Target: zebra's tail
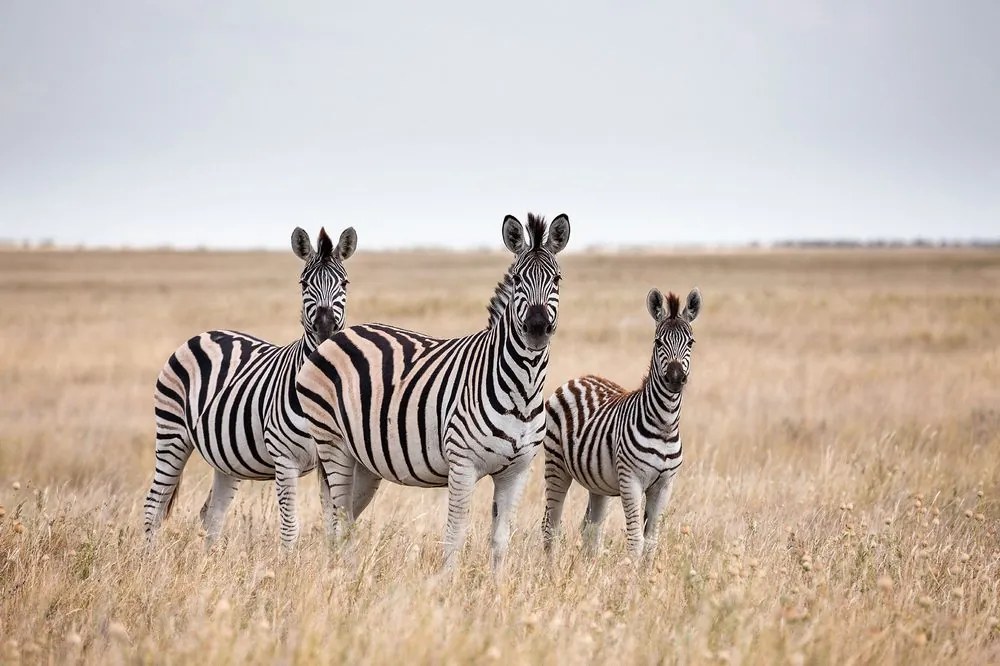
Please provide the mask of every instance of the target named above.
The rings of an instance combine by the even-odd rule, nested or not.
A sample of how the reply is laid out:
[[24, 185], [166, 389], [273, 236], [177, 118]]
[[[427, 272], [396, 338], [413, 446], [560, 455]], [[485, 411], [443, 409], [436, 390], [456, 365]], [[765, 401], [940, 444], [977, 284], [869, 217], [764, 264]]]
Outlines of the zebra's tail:
[[178, 496], [182, 479], [182, 477], [178, 477], [173, 491], [165, 507], [163, 514], [164, 519], [168, 518], [171, 514], [174, 505]]

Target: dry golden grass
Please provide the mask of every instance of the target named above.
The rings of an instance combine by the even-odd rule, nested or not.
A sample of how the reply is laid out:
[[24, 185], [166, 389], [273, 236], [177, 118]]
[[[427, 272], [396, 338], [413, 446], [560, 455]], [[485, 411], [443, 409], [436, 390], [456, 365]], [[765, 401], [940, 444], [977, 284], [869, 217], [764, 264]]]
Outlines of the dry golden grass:
[[[144, 551], [140, 511], [153, 466], [151, 388], [163, 360], [189, 335], [213, 326], [242, 329], [281, 342], [298, 336], [297, 261], [290, 254], [2, 253], [0, 264], [0, 662], [50, 663], [431, 662], [503, 662], [986, 663], [1000, 660], [1000, 254], [970, 251], [864, 251], [582, 255], [565, 256], [561, 324], [552, 349], [548, 388], [583, 372], [597, 372], [634, 387], [649, 361], [651, 329], [643, 302], [650, 285], [682, 292], [700, 285], [705, 301], [682, 427], [687, 452], [655, 561], [638, 567], [626, 560], [620, 503], [614, 507], [600, 558], [581, 557], [577, 530], [585, 493], [571, 490], [564, 543], [551, 567], [540, 552], [541, 458], [517, 516], [506, 578], [495, 584], [488, 565], [489, 482], [478, 488], [470, 538], [456, 582], [436, 580], [445, 504], [443, 492], [383, 487], [345, 553], [330, 553], [322, 536], [315, 476], [301, 483], [304, 536], [295, 553], [280, 552], [272, 485], [245, 483], [229, 515], [225, 541], [212, 553], [204, 552], [196, 515], [211, 482], [206, 464], [192, 457], [178, 504], [153, 555]], [[365, 253], [351, 259], [350, 321], [383, 320], [445, 336], [481, 328], [489, 295], [508, 259], [502, 255]]]

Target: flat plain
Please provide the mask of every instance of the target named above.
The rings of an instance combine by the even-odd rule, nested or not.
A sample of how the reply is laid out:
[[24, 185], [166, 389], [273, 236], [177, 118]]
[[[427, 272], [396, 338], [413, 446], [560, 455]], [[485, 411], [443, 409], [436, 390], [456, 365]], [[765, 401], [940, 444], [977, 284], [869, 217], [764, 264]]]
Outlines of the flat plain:
[[[652, 328], [643, 300], [650, 286], [681, 293], [700, 286], [704, 301], [681, 425], [686, 454], [655, 558], [637, 563], [626, 558], [620, 504], [614, 503], [599, 556], [583, 555], [578, 532], [586, 495], [578, 486], [570, 493], [558, 555], [549, 563], [540, 551], [543, 486], [540, 456], [519, 510], [505, 576], [495, 581], [488, 570], [489, 480], [477, 488], [469, 541], [455, 580], [438, 577], [445, 493], [384, 485], [343, 551], [331, 551], [322, 533], [316, 477], [310, 474], [300, 485], [303, 537], [293, 553], [280, 551], [273, 485], [244, 482], [229, 515], [223, 542], [206, 553], [196, 515], [210, 486], [209, 467], [195, 455], [155, 552], [146, 551], [140, 513], [153, 465], [152, 387], [162, 363], [189, 335], [211, 328], [233, 328], [285, 344], [300, 335], [297, 259], [287, 253], [8, 251], [0, 257], [0, 663], [489, 663], [1000, 663], [1000, 253], [978, 250], [782, 250], [566, 254], [560, 320], [552, 346], [547, 390], [579, 374], [597, 373], [636, 388], [649, 364]], [[363, 241], [350, 262], [349, 322], [383, 321], [446, 337], [471, 332], [486, 325], [486, 304], [509, 259], [501, 253], [366, 253]]]

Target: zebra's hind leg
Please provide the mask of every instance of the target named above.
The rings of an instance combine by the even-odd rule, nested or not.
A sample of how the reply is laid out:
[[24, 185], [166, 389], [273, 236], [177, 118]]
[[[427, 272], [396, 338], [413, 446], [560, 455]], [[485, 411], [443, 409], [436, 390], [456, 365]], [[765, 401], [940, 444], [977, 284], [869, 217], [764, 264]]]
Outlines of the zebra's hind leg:
[[646, 493], [646, 502], [644, 514], [644, 525], [645, 555], [652, 555], [655, 551], [657, 546], [661, 515], [668, 503], [672, 493], [674, 474], [670, 471], [667, 476], [660, 479], [649, 488]]
[[553, 541], [558, 535], [566, 496], [572, 482], [572, 478], [566, 468], [561, 453], [551, 448], [547, 439], [545, 449], [545, 463], [544, 467], [545, 489], [545, 509], [542, 524], [543, 547], [546, 552], [551, 554]]
[[155, 454], [155, 466], [152, 484], [144, 503], [144, 530], [149, 544], [154, 542], [156, 533], [162, 522], [171, 512], [184, 468], [194, 449], [187, 436], [186, 431], [171, 423], [162, 423], [158, 415]]
[[274, 460], [275, 466], [275, 475], [276, 491], [281, 523], [280, 530], [281, 545], [287, 550], [293, 549], [299, 535], [299, 527], [297, 509], [297, 490], [300, 473], [298, 467], [291, 460], [284, 458], [277, 458]]
[[202, 524], [206, 532], [206, 548], [211, 548], [219, 538], [225, 521], [225, 515], [238, 489], [240, 480], [216, 470], [214, 476], [212, 489], [201, 511]]
[[493, 517], [491, 542], [492, 550], [492, 563], [494, 574], [499, 574], [502, 569], [509, 544], [512, 520], [530, 472], [530, 458], [527, 463], [523, 463], [509, 468], [502, 473], [492, 476], [494, 483], [494, 496], [492, 510]]
[[355, 461], [348, 451], [346, 446], [339, 440], [316, 440], [317, 454], [319, 461], [318, 472], [321, 478], [320, 482], [321, 500], [327, 536], [333, 546], [339, 545], [344, 538], [351, 521], [352, 499]]
[[352, 520], [356, 520], [370, 503], [379, 487], [382, 479], [371, 472], [361, 464], [356, 462], [354, 467], [352, 497], [352, 507], [351, 516]]
[[599, 553], [602, 541], [603, 524], [606, 517], [610, 497], [591, 492], [581, 528], [583, 538], [584, 550], [593, 556]]

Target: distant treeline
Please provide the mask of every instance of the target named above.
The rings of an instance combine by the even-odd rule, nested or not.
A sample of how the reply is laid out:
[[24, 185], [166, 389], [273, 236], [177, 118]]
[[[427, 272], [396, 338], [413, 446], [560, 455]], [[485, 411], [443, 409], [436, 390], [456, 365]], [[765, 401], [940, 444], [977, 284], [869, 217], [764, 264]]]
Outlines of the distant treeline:
[[[994, 239], [948, 240], [942, 239], [934, 240], [918, 238], [907, 240], [875, 239], [869, 240], [835, 239], [793, 240], [777, 241], [766, 245], [771, 247], [784, 248], [829, 248], [840, 249], [877, 248], [1000, 248], [1000, 238]], [[761, 247], [759, 243], [750, 243], [754, 247]]]

